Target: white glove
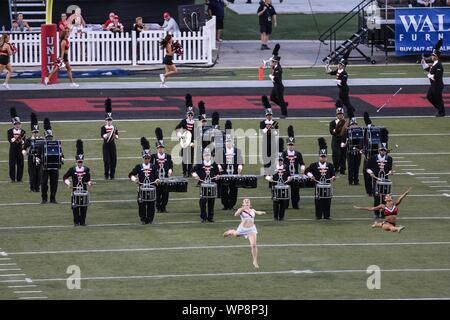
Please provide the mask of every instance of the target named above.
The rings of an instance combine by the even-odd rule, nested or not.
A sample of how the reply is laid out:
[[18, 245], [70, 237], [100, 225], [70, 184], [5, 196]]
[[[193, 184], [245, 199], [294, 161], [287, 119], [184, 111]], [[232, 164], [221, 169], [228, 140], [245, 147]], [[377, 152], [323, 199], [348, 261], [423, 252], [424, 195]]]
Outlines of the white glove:
[[93, 184], [92, 181], [88, 181], [87, 185], [88, 183], [88, 186], [91, 186]]
[[374, 174], [372, 173], [374, 172], [370, 169], [366, 169], [366, 172], [370, 175]]
[[63, 181], [65, 182], [64, 183], [68, 186], [70, 186], [70, 181], [71, 180], [67, 179]]
[[22, 152], [23, 156], [27, 156], [27, 151], [26, 150], [22, 150]]
[[273, 82], [274, 80], [274, 76], [273, 75], [269, 75], [270, 80]]
[[238, 173], [240, 174], [241, 173], [243, 169], [243, 165], [238, 165]]
[[40, 159], [38, 158], [35, 159], [36, 164], [40, 165], [38, 164], [40, 164]]
[[168, 172], [168, 176], [170, 177], [171, 176], [173, 171], [171, 170], [173, 169], [169, 169]]
[[136, 182], [137, 180], [136, 176], [131, 176], [130, 180], [131, 178], [131, 181]]
[[13, 137], [12, 139], [11, 139], [12, 144], [13, 143], [17, 140]]
[[332, 71], [329, 65], [328, 64], [326, 65], [325, 66], [326, 73], [328, 73]]
[[180, 138], [182, 137], [182, 134], [179, 130], [177, 133], [177, 137]]
[[309, 178], [313, 178], [314, 177], [312, 173], [310, 172], [308, 172], [307, 175]]
[[108, 135], [109, 134], [103, 134], [103, 139], [107, 139]]
[[345, 143], [341, 143], [341, 148], [344, 148], [346, 144]]
[[421, 65], [423, 69], [427, 69], [429, 66], [425, 61], [423, 58], [421, 61]]
[[434, 80], [434, 75], [430, 74], [427, 75], [427, 76], [429, 79], [434, 81], [435, 79]]
[[273, 177], [271, 176], [266, 176], [265, 179], [270, 182], [274, 181], [273, 180]]
[[116, 139], [117, 139], [118, 141], [119, 137], [116, 133], [115, 138]]
[[218, 168], [220, 172], [224, 171], [221, 165], [219, 163]]
[[269, 129], [266, 128], [262, 129], [263, 133], [266, 134], [268, 130]]
[[337, 84], [337, 85], [341, 85], [342, 81], [342, 80], [335, 79], [337, 80], [335, 80]]

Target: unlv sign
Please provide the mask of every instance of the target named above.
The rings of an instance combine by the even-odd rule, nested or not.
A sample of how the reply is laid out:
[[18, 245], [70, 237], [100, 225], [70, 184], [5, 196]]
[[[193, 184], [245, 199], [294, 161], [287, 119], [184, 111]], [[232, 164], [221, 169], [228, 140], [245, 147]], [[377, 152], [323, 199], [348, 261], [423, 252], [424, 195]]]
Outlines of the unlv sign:
[[[41, 27], [41, 83], [44, 83], [44, 77], [48, 76], [57, 57], [57, 47], [58, 49], [57, 40], [57, 33], [55, 24], [42, 24]], [[55, 73], [50, 80], [49, 84], [57, 83], [58, 78], [58, 73]]]
[[441, 49], [443, 55], [450, 51], [450, 8], [410, 8], [408, 9], [396, 9], [395, 14], [395, 41], [396, 55], [400, 56], [405, 55], [416, 55], [424, 53], [431, 53], [436, 42], [443, 37], [445, 43]]

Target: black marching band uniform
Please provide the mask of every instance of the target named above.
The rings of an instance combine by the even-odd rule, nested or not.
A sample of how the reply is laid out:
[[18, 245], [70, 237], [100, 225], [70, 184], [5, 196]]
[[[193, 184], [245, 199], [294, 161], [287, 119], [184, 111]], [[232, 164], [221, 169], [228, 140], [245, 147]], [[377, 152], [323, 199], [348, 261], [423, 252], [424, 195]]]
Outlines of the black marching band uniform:
[[[186, 114], [186, 118], [180, 121], [180, 122], [175, 128], [175, 130], [182, 129], [189, 131], [192, 135], [191, 145], [181, 150], [182, 161], [183, 177], [189, 177], [191, 173], [194, 159], [193, 160], [194, 154], [194, 149], [193, 145], [194, 137], [194, 128], [195, 124], [193, 106], [191, 94], [187, 94], [185, 98]], [[182, 137], [182, 131], [177, 131], [177, 137], [181, 139]]]
[[422, 61], [422, 66], [425, 71], [429, 71], [427, 77], [429, 78], [431, 86], [430, 87], [427, 94], [427, 99], [437, 110], [436, 116], [441, 117], [445, 116], [445, 109], [444, 102], [442, 97], [442, 93], [444, 88], [443, 78], [444, 70], [443, 66], [440, 60], [439, 60], [441, 53], [440, 49], [443, 43], [443, 39], [440, 39], [433, 50], [432, 55], [432, 59], [433, 63], [430, 65], [423, 60]]
[[341, 173], [339, 174], [345, 174], [346, 166], [346, 148], [342, 146], [345, 142], [345, 131], [346, 122], [344, 118], [344, 110], [341, 105], [339, 100], [337, 100], [336, 105], [336, 119], [332, 120], [329, 124], [329, 131], [332, 136], [332, 155], [333, 165], [336, 171]]
[[[151, 155], [151, 163], [157, 168], [158, 172], [158, 178], [161, 180], [167, 178], [171, 176], [173, 171], [173, 162], [170, 154], [165, 153], [165, 147], [163, 139], [163, 134], [162, 129], [158, 127], [155, 130], [155, 135], [157, 140], [156, 144], [157, 152]], [[156, 206], [157, 212], [167, 212], [166, 207], [168, 203], [169, 195], [169, 191], [162, 185], [158, 185], [156, 192]]]
[[10, 145], [9, 152], [9, 174], [11, 182], [20, 182], [22, 181], [24, 166], [24, 157], [22, 153], [22, 149], [25, 142], [26, 136], [26, 131], [21, 128], [21, 122], [18, 116], [15, 108], [10, 108], [10, 113], [12, 121], [14, 127], [7, 130], [7, 138]]
[[117, 152], [116, 147], [115, 140], [119, 138], [117, 126], [116, 128], [112, 123], [113, 120], [112, 115], [112, 106], [111, 99], [109, 98], [105, 100], [105, 107], [106, 115], [105, 119], [106, 123], [105, 125], [101, 127], [101, 137], [103, 140], [103, 153], [104, 171], [104, 175], [105, 179], [114, 179], [117, 161]]
[[269, 76], [273, 83], [273, 86], [270, 97], [270, 100], [279, 106], [281, 110], [281, 114], [282, 114], [281, 118], [284, 118], [288, 116], [287, 108], [288, 104], [284, 99], [284, 86], [282, 82], [282, 75], [283, 71], [280, 62], [281, 57], [277, 54], [280, 47], [278, 44], [274, 48], [272, 60], [271, 73]]
[[32, 136], [26, 139], [22, 152], [24, 156], [28, 156], [28, 169], [29, 179], [30, 191], [35, 192], [40, 192], [41, 171], [42, 165], [40, 162], [36, 161], [38, 156], [39, 144], [43, 143], [44, 139], [39, 136], [39, 130], [38, 121], [35, 113], [31, 113], [31, 128]]
[[[203, 152], [203, 159], [202, 163], [195, 165], [193, 169], [193, 177], [199, 180], [199, 186], [201, 183], [201, 181], [207, 181], [208, 178], [211, 179], [211, 183], [219, 174], [219, 169], [218, 165], [214, 161], [211, 156], [211, 152], [209, 148], [205, 148]], [[202, 223], [207, 221], [213, 222], [215, 198], [204, 198], [200, 197], [199, 202], [200, 209], [201, 211], [200, 215]]]
[[[384, 196], [377, 194], [376, 187], [376, 178], [383, 178], [387, 176], [392, 174], [393, 163], [393, 159], [387, 153], [387, 135], [383, 133], [381, 139], [381, 143], [379, 146], [379, 153], [371, 157], [368, 161], [366, 172], [373, 177], [372, 181], [374, 181], [372, 185], [374, 198], [374, 207], [378, 206], [381, 203], [385, 204]], [[380, 211], [375, 211], [375, 218], [384, 218], [383, 210], [378, 210]]]
[[278, 135], [278, 122], [272, 119], [273, 115], [272, 111], [271, 106], [267, 97], [268, 96], [262, 96], [262, 102], [265, 109], [265, 115], [266, 119], [260, 122], [260, 129], [262, 132], [263, 139], [262, 144], [263, 159], [264, 167], [267, 171], [264, 173], [267, 175], [271, 173], [267, 168], [271, 168], [272, 148], [272, 144], [275, 144], [275, 140]]
[[[48, 200], [48, 188], [49, 190], [48, 182], [50, 179], [50, 203], [57, 203], [56, 199], [56, 195], [58, 186], [59, 173], [60, 165], [56, 168], [46, 168], [43, 163], [41, 181], [41, 197], [42, 199], [41, 204], [46, 204]], [[49, 118], [44, 118], [45, 141], [53, 141], [53, 135]], [[39, 153], [40, 157], [37, 159], [40, 163], [44, 157], [44, 149], [42, 143]], [[60, 164], [64, 164], [64, 156], [61, 148]]]
[[[232, 124], [230, 120], [227, 120], [225, 124], [225, 130], [226, 134], [225, 141], [225, 146], [223, 149], [223, 158], [222, 163], [218, 166], [222, 176], [229, 175], [237, 175], [242, 173], [243, 167], [243, 160], [241, 152], [238, 148], [235, 147], [234, 142], [232, 135], [228, 133], [232, 128]], [[238, 187], [232, 182], [224, 184], [222, 179], [219, 180], [221, 201], [223, 205], [223, 210], [233, 210], [236, 204], [238, 195]]]
[[202, 154], [203, 150], [208, 147], [208, 146], [210, 142], [209, 138], [207, 137], [209, 129], [213, 128], [207, 124], [206, 109], [205, 104], [203, 101], [199, 101], [198, 106], [199, 113], [198, 118], [198, 125], [196, 128], [197, 131], [195, 136], [201, 141], [201, 144], [197, 145], [197, 148], [201, 145], [201, 149], [196, 150], [200, 153], [198, 154]]
[[[320, 181], [322, 177], [328, 180], [328, 179], [335, 180], [335, 171], [333, 165], [329, 162], [327, 162], [327, 147], [326, 142], [324, 138], [319, 138], [319, 154], [320, 160], [317, 162], [311, 163], [305, 171], [310, 178], [314, 178], [315, 180]], [[325, 199], [315, 199], [315, 211], [316, 219], [319, 220], [323, 218], [326, 219], [331, 219], [330, 214], [331, 202], [331, 198], [327, 198]]]
[[[288, 149], [283, 151], [282, 155], [285, 164], [288, 169], [289, 176], [291, 176], [299, 174], [303, 175], [305, 170], [305, 164], [302, 155], [299, 151], [294, 150], [295, 140], [294, 130], [292, 124], [288, 128], [288, 137], [287, 141]], [[299, 209], [300, 194], [300, 190], [299, 186], [294, 183], [291, 186], [291, 204], [294, 209]]]
[[[90, 170], [88, 167], [84, 166], [84, 157], [83, 144], [82, 140], [78, 139], [76, 143], [76, 151], [77, 151], [75, 159], [77, 164], [69, 169], [64, 175], [63, 178], [64, 183], [70, 188], [71, 187], [73, 191], [79, 189], [86, 191], [88, 186], [92, 185]], [[77, 206], [72, 195], [71, 204], [72, 202], [73, 220], [74, 226], [86, 226], [87, 206]]]
[[[350, 112], [350, 110], [355, 111], [354, 107], [351, 105], [349, 97], [349, 88], [347, 83], [348, 79], [348, 74], [346, 70], [347, 62], [345, 55], [339, 62], [338, 69], [332, 71], [327, 64], [326, 68], [328, 74], [336, 76], [336, 80], [337, 86], [339, 90], [339, 99], [342, 103], [347, 109], [347, 112]], [[350, 51], [348, 51], [347, 58]]]
[[[291, 179], [287, 166], [285, 163], [282, 153], [284, 148], [284, 142], [282, 138], [279, 138], [279, 153], [276, 168], [274, 174], [270, 176], [266, 176], [266, 180], [270, 181], [269, 186], [272, 190], [273, 186], [279, 183], [283, 184], [287, 184]], [[285, 211], [290, 200], [276, 200], [273, 194], [272, 195], [274, 220], [279, 221], [284, 221]]]
[[346, 130], [345, 144], [347, 151], [348, 181], [349, 185], [359, 185], [359, 172], [361, 161], [361, 155], [363, 151], [364, 137], [364, 133], [362, 129], [358, 126], [356, 119], [351, 111], [348, 118], [350, 118], [349, 125], [350, 125]]
[[[363, 172], [364, 180], [366, 192], [369, 196], [373, 196], [374, 190], [373, 192], [372, 180], [371, 176], [367, 173], [367, 164], [370, 157], [370, 153], [366, 146], [364, 147]], [[374, 126], [373, 125], [369, 115], [368, 112], [364, 112], [364, 120], [366, 127], [364, 131], [364, 139], [365, 143], [368, 139], [367, 137], [369, 129]]]
[[[141, 184], [147, 181], [150, 183], [154, 183], [158, 178], [158, 171], [157, 167], [150, 162], [151, 158], [149, 141], [145, 137], [141, 137], [141, 145], [143, 149], [142, 153], [143, 163], [136, 165], [133, 169], [128, 175], [129, 179], [134, 182]], [[141, 200], [138, 192], [138, 198], [137, 200], [139, 208], [139, 215], [141, 224], [151, 224], [153, 221], [155, 213], [155, 201], [150, 201], [146, 202]]]

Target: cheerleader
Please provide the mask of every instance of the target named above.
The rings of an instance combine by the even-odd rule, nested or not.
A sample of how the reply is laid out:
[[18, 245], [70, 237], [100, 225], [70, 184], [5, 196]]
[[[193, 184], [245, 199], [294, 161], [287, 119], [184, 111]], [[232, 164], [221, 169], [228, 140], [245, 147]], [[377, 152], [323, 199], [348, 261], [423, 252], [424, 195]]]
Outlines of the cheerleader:
[[60, 33], [61, 40], [60, 43], [60, 49], [61, 55], [58, 62], [62, 62], [54, 66], [48, 76], [44, 78], [44, 84], [47, 85], [54, 74], [61, 68], [65, 66], [66, 67], [71, 87], [78, 87], [80, 86], [73, 81], [72, 73], [72, 69], [68, 57], [69, 47], [70, 49], [69, 38], [70, 32], [67, 28]]
[[161, 41], [160, 46], [161, 44], [161, 48], [165, 50], [165, 55], [163, 59], [164, 69], [165, 67], [165, 72], [164, 74], [160, 74], [161, 83], [160, 87], [163, 88], [167, 88], [166, 81], [169, 76], [177, 73], [177, 69], [174, 63], [173, 62], [174, 51], [173, 46], [173, 37], [171, 34], [167, 34], [165, 38]]
[[267, 213], [263, 211], [257, 211], [251, 207], [250, 199], [244, 199], [243, 202], [242, 207], [235, 212], [234, 216], [240, 216], [241, 222], [238, 227], [237, 230], [231, 229], [227, 231], [222, 235], [225, 237], [239, 237], [243, 236], [249, 239], [253, 261], [253, 266], [258, 269], [259, 267], [257, 260], [257, 230], [254, 221], [255, 215], [263, 215]]
[[10, 56], [15, 52], [15, 48], [9, 42], [10, 38], [10, 34], [3, 34], [1, 38], [0, 45], [0, 73], [2, 73], [6, 68], [6, 74], [5, 81], [2, 86], [9, 90], [9, 80], [11, 76], [12, 72], [12, 66], [10, 60]]
[[380, 228], [386, 231], [396, 232], [400, 233], [406, 226], [396, 226], [397, 217], [398, 213], [398, 207], [401, 203], [404, 198], [410, 193], [411, 187], [410, 187], [395, 201], [390, 194], [386, 195], [385, 198], [386, 204], [380, 204], [375, 207], [362, 207], [354, 206], [354, 209], [369, 211], [373, 211], [382, 210], [384, 211], [385, 220], [382, 222], [375, 222], [372, 226], [372, 228]]

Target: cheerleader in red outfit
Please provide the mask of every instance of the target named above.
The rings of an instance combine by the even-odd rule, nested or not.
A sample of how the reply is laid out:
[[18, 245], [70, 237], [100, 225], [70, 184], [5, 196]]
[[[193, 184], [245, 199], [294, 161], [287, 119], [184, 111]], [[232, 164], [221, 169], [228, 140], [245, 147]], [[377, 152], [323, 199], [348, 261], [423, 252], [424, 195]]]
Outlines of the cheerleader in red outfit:
[[362, 207], [354, 206], [355, 209], [368, 211], [383, 210], [384, 212], [385, 220], [380, 223], [375, 222], [372, 226], [372, 228], [381, 228], [386, 231], [396, 232], [400, 232], [406, 227], [402, 226], [396, 226], [397, 217], [398, 213], [398, 207], [402, 201], [410, 191], [412, 188], [408, 188], [397, 200], [394, 200], [390, 194], [386, 195], [385, 198], [386, 204], [381, 204], [376, 207]]

